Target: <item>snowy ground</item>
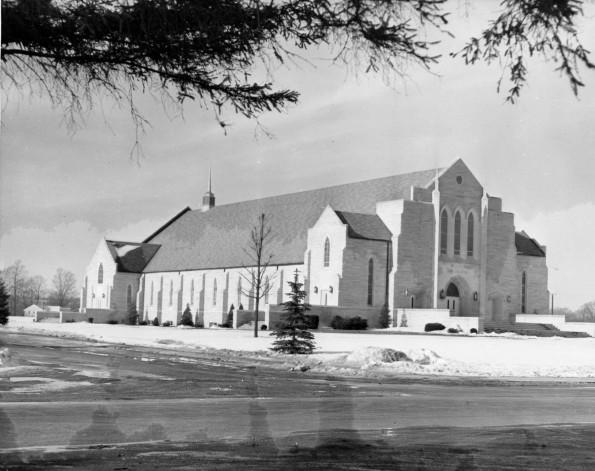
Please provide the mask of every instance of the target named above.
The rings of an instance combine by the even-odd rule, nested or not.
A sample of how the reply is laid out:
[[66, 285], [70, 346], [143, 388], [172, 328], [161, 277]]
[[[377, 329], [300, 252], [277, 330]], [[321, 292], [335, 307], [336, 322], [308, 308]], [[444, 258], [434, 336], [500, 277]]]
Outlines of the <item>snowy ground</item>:
[[390, 376], [398, 374], [493, 377], [542, 377], [595, 378], [595, 338], [568, 339], [556, 337], [550, 338], [536, 338], [494, 334], [474, 336], [442, 335], [394, 335], [367, 333], [350, 334], [346, 333], [315, 332], [316, 353], [308, 356], [285, 356], [267, 352], [274, 339], [268, 332], [259, 332], [260, 337], [254, 338], [251, 330], [174, 328], [170, 327], [132, 326], [79, 323], [33, 323], [29, 318], [11, 317], [7, 330], [39, 333], [66, 338], [88, 339], [130, 345], [193, 351], [207, 349], [226, 350], [271, 359], [272, 367], [310, 369], [311, 371], [336, 375]]

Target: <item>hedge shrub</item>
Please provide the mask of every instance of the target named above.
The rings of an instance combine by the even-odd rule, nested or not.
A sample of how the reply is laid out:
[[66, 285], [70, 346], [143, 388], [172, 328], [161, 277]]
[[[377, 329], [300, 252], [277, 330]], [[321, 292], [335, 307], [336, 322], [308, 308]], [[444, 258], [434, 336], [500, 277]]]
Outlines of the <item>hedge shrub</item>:
[[336, 314], [331, 320], [331, 328], [338, 330], [363, 330], [367, 329], [368, 325], [367, 319], [364, 319], [359, 316], [347, 318], [344, 318]]
[[425, 332], [440, 331], [445, 330], [446, 327], [443, 325], [439, 323], [427, 323], [425, 326]]
[[319, 316], [315, 315], [305, 315], [306, 324], [308, 325], [308, 329], [313, 330], [318, 329], [319, 323]]
[[153, 327], [154, 326], [158, 326], [160, 325], [159, 322], [159, 318], [157, 317], [155, 317], [152, 322]]

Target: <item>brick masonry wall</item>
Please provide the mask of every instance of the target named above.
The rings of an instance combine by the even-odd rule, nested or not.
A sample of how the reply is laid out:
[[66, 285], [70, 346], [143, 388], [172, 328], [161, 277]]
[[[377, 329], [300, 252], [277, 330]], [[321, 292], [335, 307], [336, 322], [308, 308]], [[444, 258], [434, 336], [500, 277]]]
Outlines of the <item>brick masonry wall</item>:
[[[488, 319], [508, 321], [511, 315], [520, 312], [519, 290], [518, 285], [516, 261], [516, 249], [514, 241], [514, 226], [512, 214], [492, 210], [488, 210], [487, 269], [487, 290], [488, 298], [500, 295], [503, 299], [503, 310], [500, 318], [493, 317], [492, 306], [488, 305]], [[510, 295], [511, 302], [507, 302]]]
[[[549, 295], [547, 288], [548, 274], [545, 257], [537, 257], [522, 255], [517, 255], [517, 278], [518, 298], [521, 299], [522, 281], [522, 276], [523, 270], [526, 274], [527, 289], [526, 310], [526, 314], [547, 314], [549, 310]], [[519, 308], [518, 313], [522, 312]]]
[[[241, 276], [243, 288], [248, 289], [250, 285], [246, 279], [242, 277], [248, 273], [245, 268], [232, 268], [228, 269], [202, 270], [179, 272], [145, 273], [145, 290], [142, 294], [144, 307], [143, 317], [149, 321], [158, 316], [161, 323], [169, 321], [178, 326], [185, 308], [189, 305], [195, 322], [200, 321], [207, 327], [211, 324], [220, 324], [224, 322], [233, 303], [235, 311], [239, 308], [238, 299], [238, 283]], [[286, 292], [290, 291], [286, 281], [292, 279], [296, 268], [300, 270], [300, 281], [303, 281], [304, 265], [289, 265], [285, 266], [270, 266], [264, 277], [269, 276], [270, 289], [268, 298], [269, 304], [279, 304], [288, 299]], [[244, 294], [240, 297], [245, 311], [254, 310], [255, 301]], [[261, 297], [259, 310], [267, 310], [266, 298]], [[172, 299], [170, 304], [170, 283], [173, 284]], [[153, 303], [151, 303], [151, 283], [153, 283]], [[216, 297], [214, 288], [215, 280], [217, 284]], [[163, 292], [160, 292], [160, 287], [163, 282]]]
[[425, 203], [405, 201], [404, 210], [401, 216], [401, 231], [393, 245], [393, 255], [396, 259], [396, 272], [393, 279], [394, 287], [394, 293], [392, 301], [394, 307], [410, 307], [413, 296], [414, 307], [431, 307], [432, 303], [434, 240], [434, 224], [433, 205]]
[[386, 301], [387, 257], [389, 248], [387, 242], [347, 238], [346, 248], [343, 252], [343, 272], [341, 280], [338, 304], [342, 307], [368, 307], [368, 270], [369, 260], [373, 259], [373, 286], [372, 307], [382, 307]]

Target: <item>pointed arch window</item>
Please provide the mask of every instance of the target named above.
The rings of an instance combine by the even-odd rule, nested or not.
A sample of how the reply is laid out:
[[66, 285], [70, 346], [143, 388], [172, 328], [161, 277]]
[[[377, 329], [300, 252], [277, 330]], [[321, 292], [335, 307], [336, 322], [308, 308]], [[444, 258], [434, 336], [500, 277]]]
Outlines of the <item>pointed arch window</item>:
[[473, 213], [470, 213], [468, 217], [467, 226], [467, 257], [473, 257], [474, 253], [474, 228], [475, 224], [474, 217]]
[[238, 283], [237, 294], [238, 296], [237, 303], [238, 307], [241, 303], [242, 289], [242, 280], [241, 275], [239, 279], [238, 278]]
[[152, 280], [151, 284], [150, 297], [150, 305], [153, 305], [154, 303], [154, 284]]
[[454, 234], [454, 255], [460, 255], [461, 251], [461, 215], [458, 210], [455, 215]]
[[374, 279], [374, 264], [373, 259], [370, 259], [368, 263], [368, 285], [367, 302], [368, 306], [372, 306], [373, 304]]
[[103, 284], [103, 266], [101, 263], [98, 270], [98, 284]]
[[328, 236], [325, 240], [324, 247], [324, 267], [329, 267], [330, 257], [330, 242], [328, 238]]
[[190, 297], [190, 304], [193, 305], [194, 305], [194, 294], [195, 290], [194, 279], [191, 280]]
[[447, 254], [448, 236], [448, 214], [446, 210], [447, 209], [443, 209], [440, 220], [440, 252], [445, 255]]
[[127, 288], [127, 307], [130, 308], [132, 304], [132, 286], [129, 284]]
[[521, 313], [526, 313], [527, 290], [527, 276], [525, 271], [522, 272], [521, 291]]
[[270, 283], [268, 275], [266, 278], [265, 285], [265, 300], [264, 298], [265, 304], [269, 304], [269, 299]]
[[213, 305], [216, 305], [217, 301], [217, 281], [215, 278], [213, 286]]
[[170, 280], [169, 298], [169, 305], [171, 306], [173, 303], [173, 280]]

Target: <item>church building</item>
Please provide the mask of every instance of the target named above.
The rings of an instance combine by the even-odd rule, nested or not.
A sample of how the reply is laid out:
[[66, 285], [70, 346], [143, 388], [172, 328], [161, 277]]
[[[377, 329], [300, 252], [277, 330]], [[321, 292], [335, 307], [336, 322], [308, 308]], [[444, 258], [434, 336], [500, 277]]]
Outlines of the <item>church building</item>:
[[231, 307], [252, 310], [254, 300], [248, 296], [246, 270], [251, 262], [245, 251], [252, 231], [262, 213], [268, 219], [273, 236], [265, 251], [272, 256], [264, 284], [270, 289], [260, 302], [264, 323], [268, 324], [271, 316], [287, 298], [288, 282], [297, 272], [314, 312], [346, 313], [374, 320], [385, 304], [395, 321], [398, 310], [442, 310], [457, 318], [473, 317], [483, 321], [507, 321], [511, 315], [523, 313], [548, 313], [546, 250], [526, 233], [515, 229], [513, 213], [502, 211], [502, 199], [489, 195], [460, 158], [447, 167], [218, 206], [210, 184], [200, 209], [186, 208], [140, 243], [102, 239], [87, 269], [81, 299], [81, 312], [109, 312], [122, 318], [133, 303], [143, 320], [178, 323], [186, 306], [207, 326], [224, 321]]

